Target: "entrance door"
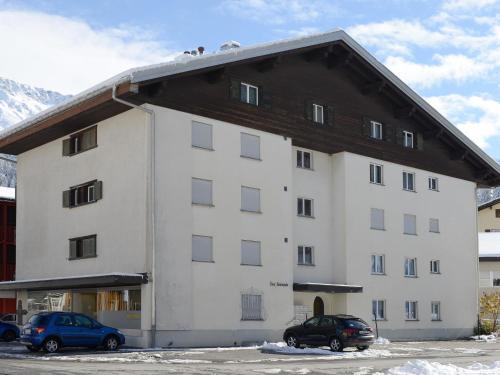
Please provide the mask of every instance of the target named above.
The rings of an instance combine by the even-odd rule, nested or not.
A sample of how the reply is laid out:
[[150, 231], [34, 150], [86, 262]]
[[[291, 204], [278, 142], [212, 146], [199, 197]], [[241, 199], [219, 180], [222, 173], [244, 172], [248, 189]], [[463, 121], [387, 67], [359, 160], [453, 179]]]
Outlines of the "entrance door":
[[313, 311], [314, 315], [314, 316], [323, 315], [324, 315], [324, 303], [321, 297], [316, 297], [314, 301]]

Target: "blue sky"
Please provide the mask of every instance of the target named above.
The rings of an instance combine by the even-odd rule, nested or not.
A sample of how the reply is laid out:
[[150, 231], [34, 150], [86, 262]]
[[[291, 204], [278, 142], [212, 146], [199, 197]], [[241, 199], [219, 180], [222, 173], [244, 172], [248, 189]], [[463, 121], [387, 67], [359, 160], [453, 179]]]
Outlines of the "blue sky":
[[0, 0], [0, 43], [3, 52], [0, 61], [0, 76], [69, 94], [74, 94], [127, 68], [169, 60], [185, 50], [203, 46], [210, 52], [217, 50], [222, 42], [231, 39], [247, 45], [342, 28], [346, 31], [454, 123], [475, 142], [496, 159], [500, 161], [500, 0], [445, 0], [441, 1], [369, 0], [336, 1], [320, 0], [208, 0], [204, 1], [150, 0], [91, 0], [79, 1], [57, 0]]

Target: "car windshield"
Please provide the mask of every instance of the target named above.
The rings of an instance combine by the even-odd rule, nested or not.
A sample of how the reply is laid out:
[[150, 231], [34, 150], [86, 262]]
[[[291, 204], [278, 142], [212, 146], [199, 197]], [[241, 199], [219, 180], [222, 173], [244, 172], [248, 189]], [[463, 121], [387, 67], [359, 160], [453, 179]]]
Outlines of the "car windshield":
[[42, 326], [47, 324], [49, 319], [49, 317], [48, 315], [44, 315], [36, 314], [31, 317], [28, 322], [31, 326]]
[[367, 327], [368, 326], [363, 320], [359, 319], [345, 319], [347, 320], [343, 320], [344, 326], [347, 327], [352, 328], [363, 329]]
[[319, 322], [321, 318], [319, 317], [314, 317], [308, 320], [303, 323], [304, 327], [314, 327], [318, 326]]

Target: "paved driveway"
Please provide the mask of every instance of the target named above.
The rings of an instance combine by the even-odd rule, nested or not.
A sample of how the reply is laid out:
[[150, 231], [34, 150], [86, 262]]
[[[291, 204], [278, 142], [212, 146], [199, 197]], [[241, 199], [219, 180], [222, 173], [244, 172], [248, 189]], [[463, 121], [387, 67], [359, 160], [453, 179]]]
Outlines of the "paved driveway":
[[451, 368], [448, 364], [461, 367], [473, 366], [468, 373], [475, 374], [500, 374], [500, 368], [492, 368], [494, 361], [500, 361], [500, 342], [444, 341], [442, 342], [419, 342], [393, 343], [386, 345], [376, 345], [364, 352], [347, 350], [343, 353], [332, 353], [327, 350], [288, 351], [276, 345], [248, 348], [203, 348], [193, 349], [143, 350], [123, 349], [114, 353], [86, 350], [66, 350], [57, 354], [29, 353], [24, 347], [14, 343], [0, 343], [0, 374], [92, 374], [97, 373], [122, 374], [166, 374], [170, 373], [189, 374], [350, 374], [364, 375], [385, 372], [400, 366], [405, 366], [402, 373], [422, 374], [427, 365], [432, 371], [425, 373], [442, 373], [437, 369], [438, 363], [444, 366], [442, 372]]

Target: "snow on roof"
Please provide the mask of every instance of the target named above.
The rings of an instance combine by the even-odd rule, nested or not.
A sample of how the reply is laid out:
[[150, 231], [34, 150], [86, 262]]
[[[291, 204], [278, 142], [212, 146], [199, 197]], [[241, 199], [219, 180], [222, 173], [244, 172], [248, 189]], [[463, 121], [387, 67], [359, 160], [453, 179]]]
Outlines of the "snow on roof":
[[500, 257], [500, 232], [480, 232], [479, 235], [478, 247], [479, 249], [479, 257]]
[[0, 185], [0, 199], [4, 199], [15, 200], [15, 188], [5, 187], [1, 187]]
[[332, 42], [341, 40], [357, 53], [386, 79], [397, 87], [431, 116], [461, 141], [487, 164], [500, 174], [500, 165], [482, 150], [422, 98], [410, 88], [344, 31], [339, 28], [332, 31], [260, 44], [248, 47], [234, 48], [210, 54], [199, 55], [192, 58], [177, 58], [172, 61], [130, 69], [115, 76], [79, 94], [60, 104], [42, 112], [35, 116], [27, 119], [0, 133], [0, 140], [8, 136], [76, 105], [86, 100], [111, 89], [115, 86], [126, 82], [137, 83], [171, 75], [213, 67], [244, 60]]

